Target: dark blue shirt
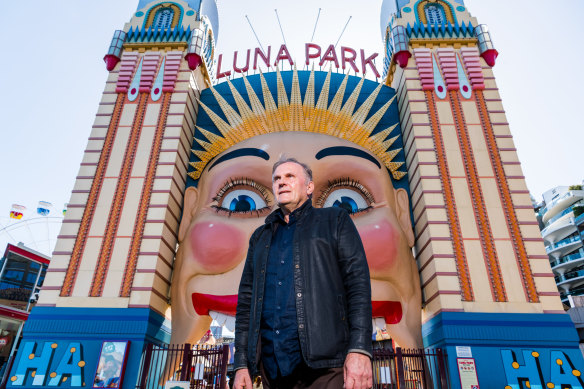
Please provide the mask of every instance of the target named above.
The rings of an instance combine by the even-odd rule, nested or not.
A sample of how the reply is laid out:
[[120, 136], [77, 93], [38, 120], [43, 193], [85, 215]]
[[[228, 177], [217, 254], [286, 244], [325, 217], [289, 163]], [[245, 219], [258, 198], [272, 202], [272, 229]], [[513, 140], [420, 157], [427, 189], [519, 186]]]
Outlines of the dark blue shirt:
[[261, 351], [263, 367], [267, 375], [274, 380], [278, 376], [278, 370], [280, 376], [289, 376], [301, 361], [302, 357], [297, 329], [297, 320], [294, 293], [293, 260], [293, 241], [297, 218], [304, 207], [303, 205], [289, 215], [289, 224], [285, 223], [282, 212], [278, 211], [278, 220], [275, 231], [272, 237], [266, 273], [264, 300], [261, 319]]

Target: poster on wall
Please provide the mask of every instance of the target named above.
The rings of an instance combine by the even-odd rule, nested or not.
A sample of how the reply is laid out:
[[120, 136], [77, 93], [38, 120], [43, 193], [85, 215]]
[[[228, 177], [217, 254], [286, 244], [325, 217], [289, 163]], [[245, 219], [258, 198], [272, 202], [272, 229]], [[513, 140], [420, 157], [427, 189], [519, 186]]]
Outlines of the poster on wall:
[[479, 389], [478, 379], [477, 375], [475, 362], [474, 358], [457, 358], [457, 362], [460, 379], [462, 389]]
[[121, 388], [130, 341], [104, 341], [102, 345], [100, 356], [93, 383], [93, 388], [101, 388], [105, 387], [110, 388]]

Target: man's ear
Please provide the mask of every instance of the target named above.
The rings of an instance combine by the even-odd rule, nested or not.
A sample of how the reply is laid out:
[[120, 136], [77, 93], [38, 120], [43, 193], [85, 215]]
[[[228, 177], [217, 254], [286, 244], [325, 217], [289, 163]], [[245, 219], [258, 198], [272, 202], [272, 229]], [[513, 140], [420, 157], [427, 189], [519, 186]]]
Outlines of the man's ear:
[[396, 210], [398, 221], [404, 233], [408, 243], [409, 247], [414, 247], [414, 235], [410, 215], [410, 211], [409, 200], [408, 195], [405, 189], [401, 188], [396, 190], [395, 194]]
[[184, 204], [183, 208], [182, 217], [179, 227], [178, 238], [179, 242], [182, 242], [195, 214], [197, 207], [198, 193], [198, 189], [192, 186], [186, 189], [184, 197]]
[[314, 192], [314, 190], [315, 186], [313, 181], [310, 181], [307, 186], [307, 194], [310, 195]]

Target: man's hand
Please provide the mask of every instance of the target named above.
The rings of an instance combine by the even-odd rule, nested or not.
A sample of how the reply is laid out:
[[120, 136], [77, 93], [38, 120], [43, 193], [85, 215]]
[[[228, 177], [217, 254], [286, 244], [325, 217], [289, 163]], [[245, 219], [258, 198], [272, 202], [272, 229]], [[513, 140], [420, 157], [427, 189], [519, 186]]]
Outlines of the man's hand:
[[367, 389], [372, 388], [373, 385], [371, 359], [366, 355], [359, 353], [352, 352], [347, 355], [344, 365], [344, 389]]
[[234, 379], [233, 389], [252, 389], [253, 387], [251, 378], [248, 369], [240, 369], [236, 371]]

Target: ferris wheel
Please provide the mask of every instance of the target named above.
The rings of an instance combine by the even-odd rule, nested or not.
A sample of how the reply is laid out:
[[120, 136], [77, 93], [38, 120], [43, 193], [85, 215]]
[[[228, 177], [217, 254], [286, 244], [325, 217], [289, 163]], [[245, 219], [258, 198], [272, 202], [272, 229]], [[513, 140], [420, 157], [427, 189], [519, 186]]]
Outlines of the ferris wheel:
[[0, 216], [0, 252], [2, 254], [7, 244], [17, 245], [21, 243], [27, 247], [51, 258], [64, 217], [64, 212], [56, 210], [50, 203], [40, 201], [36, 210], [28, 210], [24, 206], [13, 204], [9, 215], [5, 217]]

